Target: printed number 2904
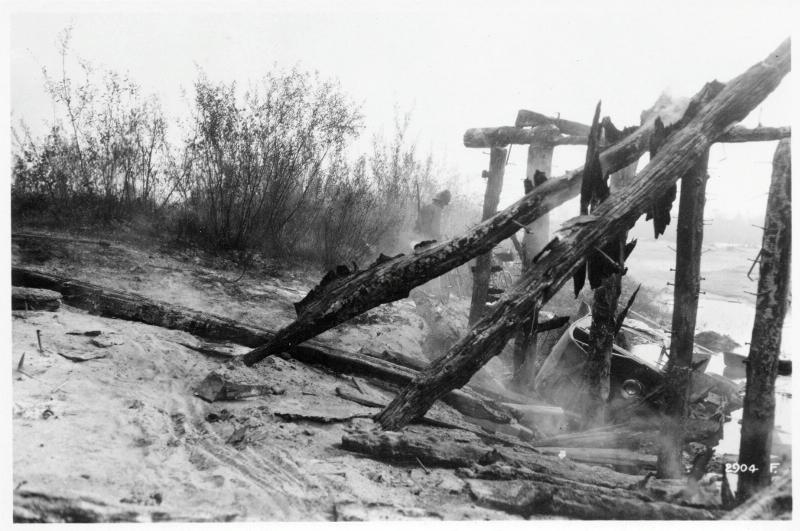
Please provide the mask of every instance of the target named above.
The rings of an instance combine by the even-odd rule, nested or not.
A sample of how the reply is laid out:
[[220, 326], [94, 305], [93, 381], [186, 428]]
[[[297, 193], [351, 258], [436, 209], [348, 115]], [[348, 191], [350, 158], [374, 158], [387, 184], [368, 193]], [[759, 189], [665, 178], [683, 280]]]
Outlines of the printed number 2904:
[[760, 469], [756, 465], [752, 464], [748, 465], [747, 464], [733, 463], [726, 463], [726, 473], [732, 473], [747, 472], [754, 473]]

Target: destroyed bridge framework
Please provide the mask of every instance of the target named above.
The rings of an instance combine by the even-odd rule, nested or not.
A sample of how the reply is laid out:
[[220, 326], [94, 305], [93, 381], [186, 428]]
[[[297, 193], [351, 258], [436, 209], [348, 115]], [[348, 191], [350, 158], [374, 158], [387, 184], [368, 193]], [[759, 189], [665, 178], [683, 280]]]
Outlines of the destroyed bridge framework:
[[[681, 371], [687, 372], [690, 361], [676, 351], [692, 341], [696, 311], [702, 219], [708, 150], [716, 142], [744, 142], [788, 139], [789, 127], [742, 128], [736, 125], [770, 94], [790, 70], [790, 43], [788, 39], [762, 61], [727, 83], [710, 82], [693, 97], [677, 120], [668, 125], [659, 117], [645, 121], [641, 126], [618, 131], [608, 119], [599, 122], [599, 104], [592, 126], [521, 110], [513, 127], [469, 129], [464, 136], [465, 147], [491, 149], [482, 223], [456, 238], [414, 251], [414, 255], [380, 256], [374, 264], [360, 271], [341, 266], [324, 277], [321, 283], [296, 305], [297, 319], [243, 358], [249, 366], [270, 355], [286, 352], [307, 340], [374, 307], [406, 297], [411, 289], [476, 258], [469, 332], [416, 377], [375, 419], [386, 429], [397, 429], [423, 416], [435, 401], [466, 384], [470, 378], [533, 318], [539, 310], [571, 277], [578, 279], [591, 255], [617, 260], [602, 252], [620, 240], [644, 212], [654, 217], [658, 234], [659, 216], [653, 205], [673, 194], [677, 181], [683, 178], [679, 231], [686, 225], [679, 244], [676, 277], [676, 297], [683, 301], [673, 318], [672, 382], [681, 393]], [[488, 309], [485, 304], [491, 271], [489, 252], [499, 243], [514, 236], [523, 226], [532, 226], [556, 206], [581, 194], [581, 215], [564, 224], [545, 245], [524, 242], [516, 245], [524, 261], [524, 272], [518, 282]], [[781, 328], [789, 288], [769, 275], [788, 253], [787, 226], [765, 230], [761, 256], [762, 280], [773, 284], [759, 289], [757, 307], [760, 314], [771, 303], [771, 318]], [[497, 213], [507, 153], [505, 147], [513, 144], [528, 145], [527, 193], [514, 204]], [[587, 164], [564, 176], [534, 183], [537, 170], [549, 178], [553, 151], [557, 145], [587, 145]], [[773, 338], [770, 349], [752, 345], [748, 373], [748, 394], [758, 373], [766, 383], [759, 392], [770, 392], [778, 360]], [[770, 198], [788, 188], [790, 167], [788, 140], [782, 140], [776, 157]], [[627, 169], [629, 176], [616, 187], [603, 188], [609, 175]], [[632, 176], [640, 156], [649, 150], [652, 158], [642, 171]], [[686, 402], [678, 396], [673, 414], [679, 419]], [[745, 417], [751, 408], [755, 395], [745, 399]], [[783, 189], [780, 183], [779, 167], [786, 167]], [[622, 271], [624, 255], [616, 265]], [[667, 199], [667, 216], [673, 199]], [[535, 227], [526, 232], [535, 236]], [[524, 355], [516, 363], [525, 364]]]

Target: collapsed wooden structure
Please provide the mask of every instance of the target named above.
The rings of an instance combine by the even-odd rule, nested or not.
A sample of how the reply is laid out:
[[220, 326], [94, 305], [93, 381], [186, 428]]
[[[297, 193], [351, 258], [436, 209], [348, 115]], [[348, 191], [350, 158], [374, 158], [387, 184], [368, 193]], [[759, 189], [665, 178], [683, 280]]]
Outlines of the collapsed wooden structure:
[[655, 198], [663, 195], [676, 181], [699, 163], [705, 151], [730, 127], [741, 120], [777, 86], [790, 68], [790, 51], [788, 40], [766, 59], [728, 83], [708, 101], [708, 90], [701, 91], [695, 101], [694, 117], [667, 140], [663, 148], [641, 173], [633, 184], [613, 194], [590, 216], [582, 216], [568, 223], [557, 233], [548, 250], [510, 292], [495, 305], [491, 313], [471, 328], [467, 335], [427, 369], [376, 418], [386, 429], [397, 429], [426, 411], [444, 391], [465, 385], [474, 373], [500, 351], [522, 318], [544, 303], [570, 278], [589, 252], [609, 242], [621, 232], [630, 228]]
[[[179, 307], [162, 304], [21, 268], [13, 269], [14, 283], [60, 291], [66, 301], [93, 311], [186, 330], [204, 337], [234, 341], [255, 348], [242, 358], [248, 366], [274, 354], [312, 361], [323, 359], [330, 366], [379, 374], [406, 387], [375, 417], [384, 429], [395, 430], [422, 417], [439, 398], [468, 415], [508, 423], [509, 413], [460, 388], [519, 331], [593, 253], [629, 229], [653, 202], [683, 178], [680, 218], [691, 231], [702, 218], [702, 199], [708, 153], [712, 143], [775, 140], [790, 136], [789, 127], [745, 129], [735, 126], [778, 85], [790, 68], [790, 44], [787, 40], [765, 59], [725, 85], [710, 82], [692, 100], [683, 117], [669, 131], [658, 153], [630, 185], [615, 191], [590, 214], [579, 216], [564, 225], [537, 255], [532, 257], [519, 282], [490, 308], [485, 308], [486, 273], [492, 267], [487, 252], [565, 201], [579, 195], [584, 168], [536, 186], [515, 204], [495, 214], [502, 185], [505, 147], [511, 144], [529, 145], [529, 160], [546, 160], [556, 146], [588, 144], [591, 128], [579, 123], [520, 110], [514, 127], [471, 129], [464, 136], [464, 146], [492, 148], [483, 222], [459, 238], [419, 248], [410, 256], [381, 257], [367, 269], [355, 270], [342, 266], [329, 273], [296, 307], [298, 319], [277, 333]], [[430, 366], [415, 370], [382, 360], [379, 353], [372, 356], [342, 352], [309, 339], [374, 307], [403, 298], [413, 288], [477, 257], [473, 324], [468, 333]], [[785, 310], [786, 284], [779, 281], [788, 263], [788, 230], [787, 226], [789, 169], [787, 142], [781, 142], [781, 180], [773, 180], [773, 187], [784, 201], [774, 208], [781, 212], [783, 225], [768, 229], [764, 246], [768, 251], [762, 262], [762, 280], [770, 285], [759, 286], [759, 311], [768, 306], [781, 317], [762, 327], [770, 332], [753, 349], [747, 377], [760, 372], [774, 383], [777, 360], [773, 334], [782, 324], [781, 303]], [[693, 336], [699, 264], [699, 238], [688, 236], [687, 265], [677, 267], [687, 280], [681, 282], [689, 315], [678, 315], [673, 323], [675, 373], [687, 367], [685, 342]], [[549, 501], [586, 506], [621, 496], [617, 491], [585, 493], [583, 486], [567, 494], [556, 480], [549, 481], [528, 468], [535, 460], [529, 456], [524, 460], [501, 459], [485, 463], [485, 467], [504, 460], [519, 468], [506, 477], [536, 480]], [[649, 122], [597, 153], [601, 169], [607, 175], [636, 163], [658, 131], [657, 122]], [[410, 441], [409, 436], [359, 435], [343, 440], [344, 446], [373, 455], [389, 452], [391, 457], [415, 456], [413, 449], [425, 441]], [[647, 518], [653, 501], [623, 493], [632, 518]], [[476, 450], [460, 446], [446, 466], [460, 466], [462, 456], [472, 457]], [[498, 478], [510, 471], [496, 468], [485, 472], [486, 477]], [[772, 388], [753, 386], [757, 396], [767, 396]], [[540, 498], [532, 497], [526, 508], [542, 507]], [[680, 416], [683, 406], [677, 397], [674, 415]], [[754, 434], [763, 434], [763, 424], [752, 430]], [[762, 423], [771, 421], [767, 410]], [[714, 517], [704, 512], [694, 517]], [[763, 448], [755, 452], [763, 459]], [[763, 486], [763, 477], [754, 483]]]
[[[763, 61], [726, 84], [710, 83], [692, 99], [681, 120], [665, 131], [658, 120], [648, 122], [600, 152], [598, 159], [604, 176], [634, 164], [651, 145], [655, 134], [661, 134], [661, 148], [631, 185], [615, 192], [590, 215], [580, 216], [566, 223], [533, 261], [516, 286], [502, 297], [481, 320], [474, 322], [484, 311], [485, 294], [473, 293], [472, 327], [466, 336], [416, 378], [376, 419], [387, 429], [396, 429], [421, 416], [441, 396], [466, 384], [474, 373], [501, 350], [510, 337], [552, 296], [592, 253], [632, 226], [637, 218], [684, 176], [688, 231], [702, 218], [702, 187], [705, 180], [708, 150], [713, 143], [776, 140], [790, 136], [789, 127], [761, 127], [749, 129], [735, 126], [778, 85], [790, 68], [790, 45], [788, 39]], [[376, 306], [407, 296], [410, 289], [477, 257], [475, 290], [487, 289], [486, 275], [491, 263], [485, 258], [493, 246], [579, 193], [584, 167], [536, 187], [511, 207], [490, 217], [502, 190], [502, 148], [514, 144], [529, 145], [529, 161], [551, 158], [554, 146], [588, 144], [590, 127], [572, 121], [549, 117], [530, 111], [520, 111], [514, 127], [470, 129], [464, 135], [464, 145], [475, 148], [492, 148], [492, 163], [487, 176], [487, 189], [483, 223], [459, 238], [417, 250], [413, 256], [381, 257], [369, 268], [356, 271], [342, 268], [326, 276], [322, 283], [297, 305], [298, 318], [270, 341], [244, 356], [248, 365], [295, 345]], [[688, 363], [677, 353], [693, 335], [694, 315], [677, 316], [672, 328], [676, 335], [673, 374]], [[696, 279], [700, 261], [696, 259], [699, 238], [688, 237], [691, 249], [683, 254], [695, 263], [680, 267], [682, 276]], [[696, 312], [697, 282], [682, 283], [690, 314]], [[676, 416], [684, 409], [678, 398]], [[696, 202], [693, 209], [689, 203], [690, 194]]]

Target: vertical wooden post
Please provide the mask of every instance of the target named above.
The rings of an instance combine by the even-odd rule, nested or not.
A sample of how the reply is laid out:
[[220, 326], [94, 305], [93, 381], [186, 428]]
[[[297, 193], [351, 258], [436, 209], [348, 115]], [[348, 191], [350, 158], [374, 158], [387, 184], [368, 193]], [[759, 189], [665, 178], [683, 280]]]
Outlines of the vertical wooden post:
[[657, 466], [659, 477], [678, 478], [684, 474], [681, 459], [684, 434], [684, 423], [687, 413], [687, 397], [691, 376], [691, 365], [694, 349], [694, 338], [700, 282], [700, 268], [703, 234], [703, 218], [709, 153], [707, 149], [697, 165], [682, 177], [677, 229], [674, 305], [672, 320], [670, 352], [665, 375], [665, 416], [661, 430], [662, 445], [659, 451]]
[[[507, 152], [506, 148], [492, 148], [490, 154], [490, 168], [487, 174], [487, 181], [483, 207], [482, 220], [488, 219], [496, 213], [502, 188]], [[487, 300], [489, 284], [491, 273], [491, 251], [477, 257], [473, 271], [473, 285], [469, 321], [470, 327], [483, 316]]]
[[[520, 392], [532, 389], [537, 364], [537, 346], [535, 330], [536, 315], [532, 315], [520, 327], [516, 334], [513, 361], [513, 384]], [[543, 172], [548, 179], [552, 172], [552, 161], [554, 150], [554, 145], [553, 141], [560, 133], [557, 127], [553, 125], [534, 127], [533, 142], [529, 145], [526, 172], [526, 189], [535, 187], [534, 176], [537, 171]], [[531, 261], [544, 247], [548, 243], [550, 230], [549, 223], [549, 214], [545, 214], [527, 226], [522, 243], [522, 270], [523, 274], [528, 270]]]
[[783, 324], [787, 306], [790, 279], [791, 247], [791, 164], [790, 139], [779, 141], [773, 160], [773, 171], [768, 200], [762, 247], [755, 320], [752, 332], [751, 346], [747, 362], [746, 384], [739, 455], [739, 464], [747, 471], [739, 473], [737, 501], [744, 501], [757, 491], [771, 483], [770, 458], [775, 409], [775, 387]]
[[[534, 128], [533, 142], [529, 145], [526, 170], [526, 180], [530, 182], [530, 186], [535, 186], [534, 177], [536, 171], [542, 171], [548, 178], [552, 176], [552, 160], [554, 152], [554, 140], [560, 133], [557, 127], [552, 125], [538, 127]], [[549, 215], [545, 214], [527, 226], [522, 243], [526, 260], [523, 266], [523, 270], [529, 266], [529, 262], [549, 242]]]

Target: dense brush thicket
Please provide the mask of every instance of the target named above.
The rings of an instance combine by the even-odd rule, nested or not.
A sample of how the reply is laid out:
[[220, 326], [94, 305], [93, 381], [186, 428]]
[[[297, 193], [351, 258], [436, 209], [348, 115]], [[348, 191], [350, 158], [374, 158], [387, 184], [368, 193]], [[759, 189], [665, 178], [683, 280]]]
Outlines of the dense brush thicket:
[[69, 71], [69, 34], [66, 30], [61, 39], [62, 69], [55, 77], [45, 70], [45, 86], [61, 116], [43, 138], [35, 138], [24, 124], [14, 131], [12, 215], [15, 222], [82, 227], [111, 222], [148, 219], [155, 228], [217, 252], [232, 252], [240, 256], [301, 257], [325, 266], [367, 259], [379, 251], [390, 252], [406, 247], [405, 237], [414, 220], [420, 199], [430, 198], [436, 188], [431, 157], [420, 158], [406, 136], [408, 119], [398, 121], [391, 139], [373, 138], [371, 152], [354, 157], [352, 144], [363, 128], [358, 108], [335, 83], [296, 69], [271, 72], [242, 92], [236, 84], [214, 83], [201, 73], [194, 84], [189, 119], [170, 132], [157, 97], [143, 94], [139, 86], [128, 78], [81, 61], [74, 77]]

